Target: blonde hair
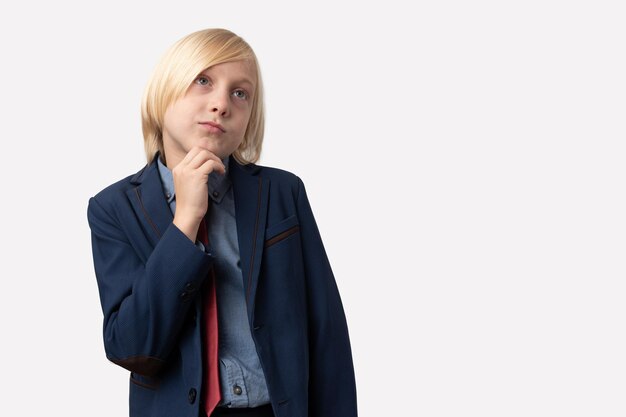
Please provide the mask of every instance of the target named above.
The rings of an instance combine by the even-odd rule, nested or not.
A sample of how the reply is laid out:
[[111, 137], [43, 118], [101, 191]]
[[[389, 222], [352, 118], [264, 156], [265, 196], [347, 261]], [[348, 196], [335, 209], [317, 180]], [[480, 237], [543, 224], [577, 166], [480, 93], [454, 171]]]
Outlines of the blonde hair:
[[145, 89], [141, 105], [141, 113], [145, 152], [148, 164], [151, 163], [158, 150], [166, 164], [163, 142], [163, 122], [166, 109], [184, 95], [194, 79], [207, 68], [221, 63], [243, 60], [251, 61], [256, 71], [257, 78], [251, 113], [242, 143], [233, 153], [233, 157], [241, 164], [256, 163], [260, 156], [264, 133], [264, 106], [262, 82], [260, 68], [255, 54], [247, 42], [229, 30], [216, 28], [194, 32], [179, 40], [167, 50], [155, 68]]

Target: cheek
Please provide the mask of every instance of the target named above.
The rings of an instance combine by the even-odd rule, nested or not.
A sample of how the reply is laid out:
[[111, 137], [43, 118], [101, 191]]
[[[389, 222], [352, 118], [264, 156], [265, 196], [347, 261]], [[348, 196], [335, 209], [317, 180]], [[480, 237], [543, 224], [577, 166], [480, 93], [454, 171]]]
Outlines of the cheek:
[[163, 118], [164, 128], [171, 128], [175, 122], [177, 118], [176, 113], [176, 107], [170, 106], [165, 112]]
[[174, 130], [178, 130], [185, 127], [185, 121], [184, 117], [186, 112], [182, 108], [177, 106], [177, 107], [169, 109], [164, 116], [164, 128], [170, 131]]
[[249, 122], [251, 116], [251, 112], [249, 109], [245, 109], [247, 110], [243, 112], [240, 122], [240, 124], [243, 130], [245, 130]]

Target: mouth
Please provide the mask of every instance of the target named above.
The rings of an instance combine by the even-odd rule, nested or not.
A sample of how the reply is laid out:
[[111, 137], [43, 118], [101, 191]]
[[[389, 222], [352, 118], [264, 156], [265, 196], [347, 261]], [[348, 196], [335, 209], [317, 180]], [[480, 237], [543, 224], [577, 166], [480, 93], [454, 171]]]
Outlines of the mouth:
[[226, 132], [224, 128], [220, 124], [208, 121], [206, 122], [200, 122], [199, 124], [205, 127], [211, 131], [216, 131], [218, 130], [225, 133]]

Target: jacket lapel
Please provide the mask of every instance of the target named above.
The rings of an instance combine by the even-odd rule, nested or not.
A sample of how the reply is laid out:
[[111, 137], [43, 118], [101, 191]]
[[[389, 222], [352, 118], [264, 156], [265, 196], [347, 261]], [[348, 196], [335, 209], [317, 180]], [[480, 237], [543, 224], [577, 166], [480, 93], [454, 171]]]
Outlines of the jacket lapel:
[[163, 234], [169, 225], [173, 221], [173, 217], [164, 194], [156, 160], [160, 156], [158, 151], [154, 157], [151, 163], [138, 172], [131, 178], [130, 183], [136, 186], [127, 191], [126, 193], [138, 219], [140, 220], [145, 230], [148, 230], [148, 237], [153, 247], [157, 244]]
[[[254, 164], [244, 165], [239, 164], [231, 154], [229, 160], [229, 173], [233, 188], [239, 249], [240, 253], [242, 276], [249, 319], [252, 324], [252, 314], [263, 252], [269, 197], [269, 179], [259, 176], [260, 168]], [[157, 151], [151, 163], [135, 174], [130, 180], [134, 187], [127, 191], [127, 195], [137, 217], [148, 232], [148, 238], [153, 247], [157, 244], [164, 232], [174, 219], [172, 215], [163, 192], [160, 176], [158, 171], [157, 160], [159, 153]]]
[[261, 264], [264, 244], [269, 197], [269, 179], [259, 176], [260, 168], [254, 164], [240, 165], [231, 154], [229, 164], [234, 196], [238, 239], [244, 288], [250, 323], [252, 324], [255, 296]]

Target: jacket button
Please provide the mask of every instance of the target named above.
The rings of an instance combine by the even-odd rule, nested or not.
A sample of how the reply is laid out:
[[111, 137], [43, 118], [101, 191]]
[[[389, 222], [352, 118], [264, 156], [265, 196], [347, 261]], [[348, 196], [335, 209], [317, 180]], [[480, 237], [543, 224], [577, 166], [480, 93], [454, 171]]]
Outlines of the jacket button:
[[233, 388], [233, 392], [237, 395], [241, 395], [242, 393], [242, 388], [239, 386], [238, 385], [234, 385]]
[[188, 400], [190, 404], [193, 404], [195, 402], [196, 396], [197, 394], [196, 389], [192, 388], [189, 391], [188, 396]]
[[185, 290], [191, 291], [195, 290], [195, 286], [194, 283], [191, 282], [187, 282], [185, 286]]

